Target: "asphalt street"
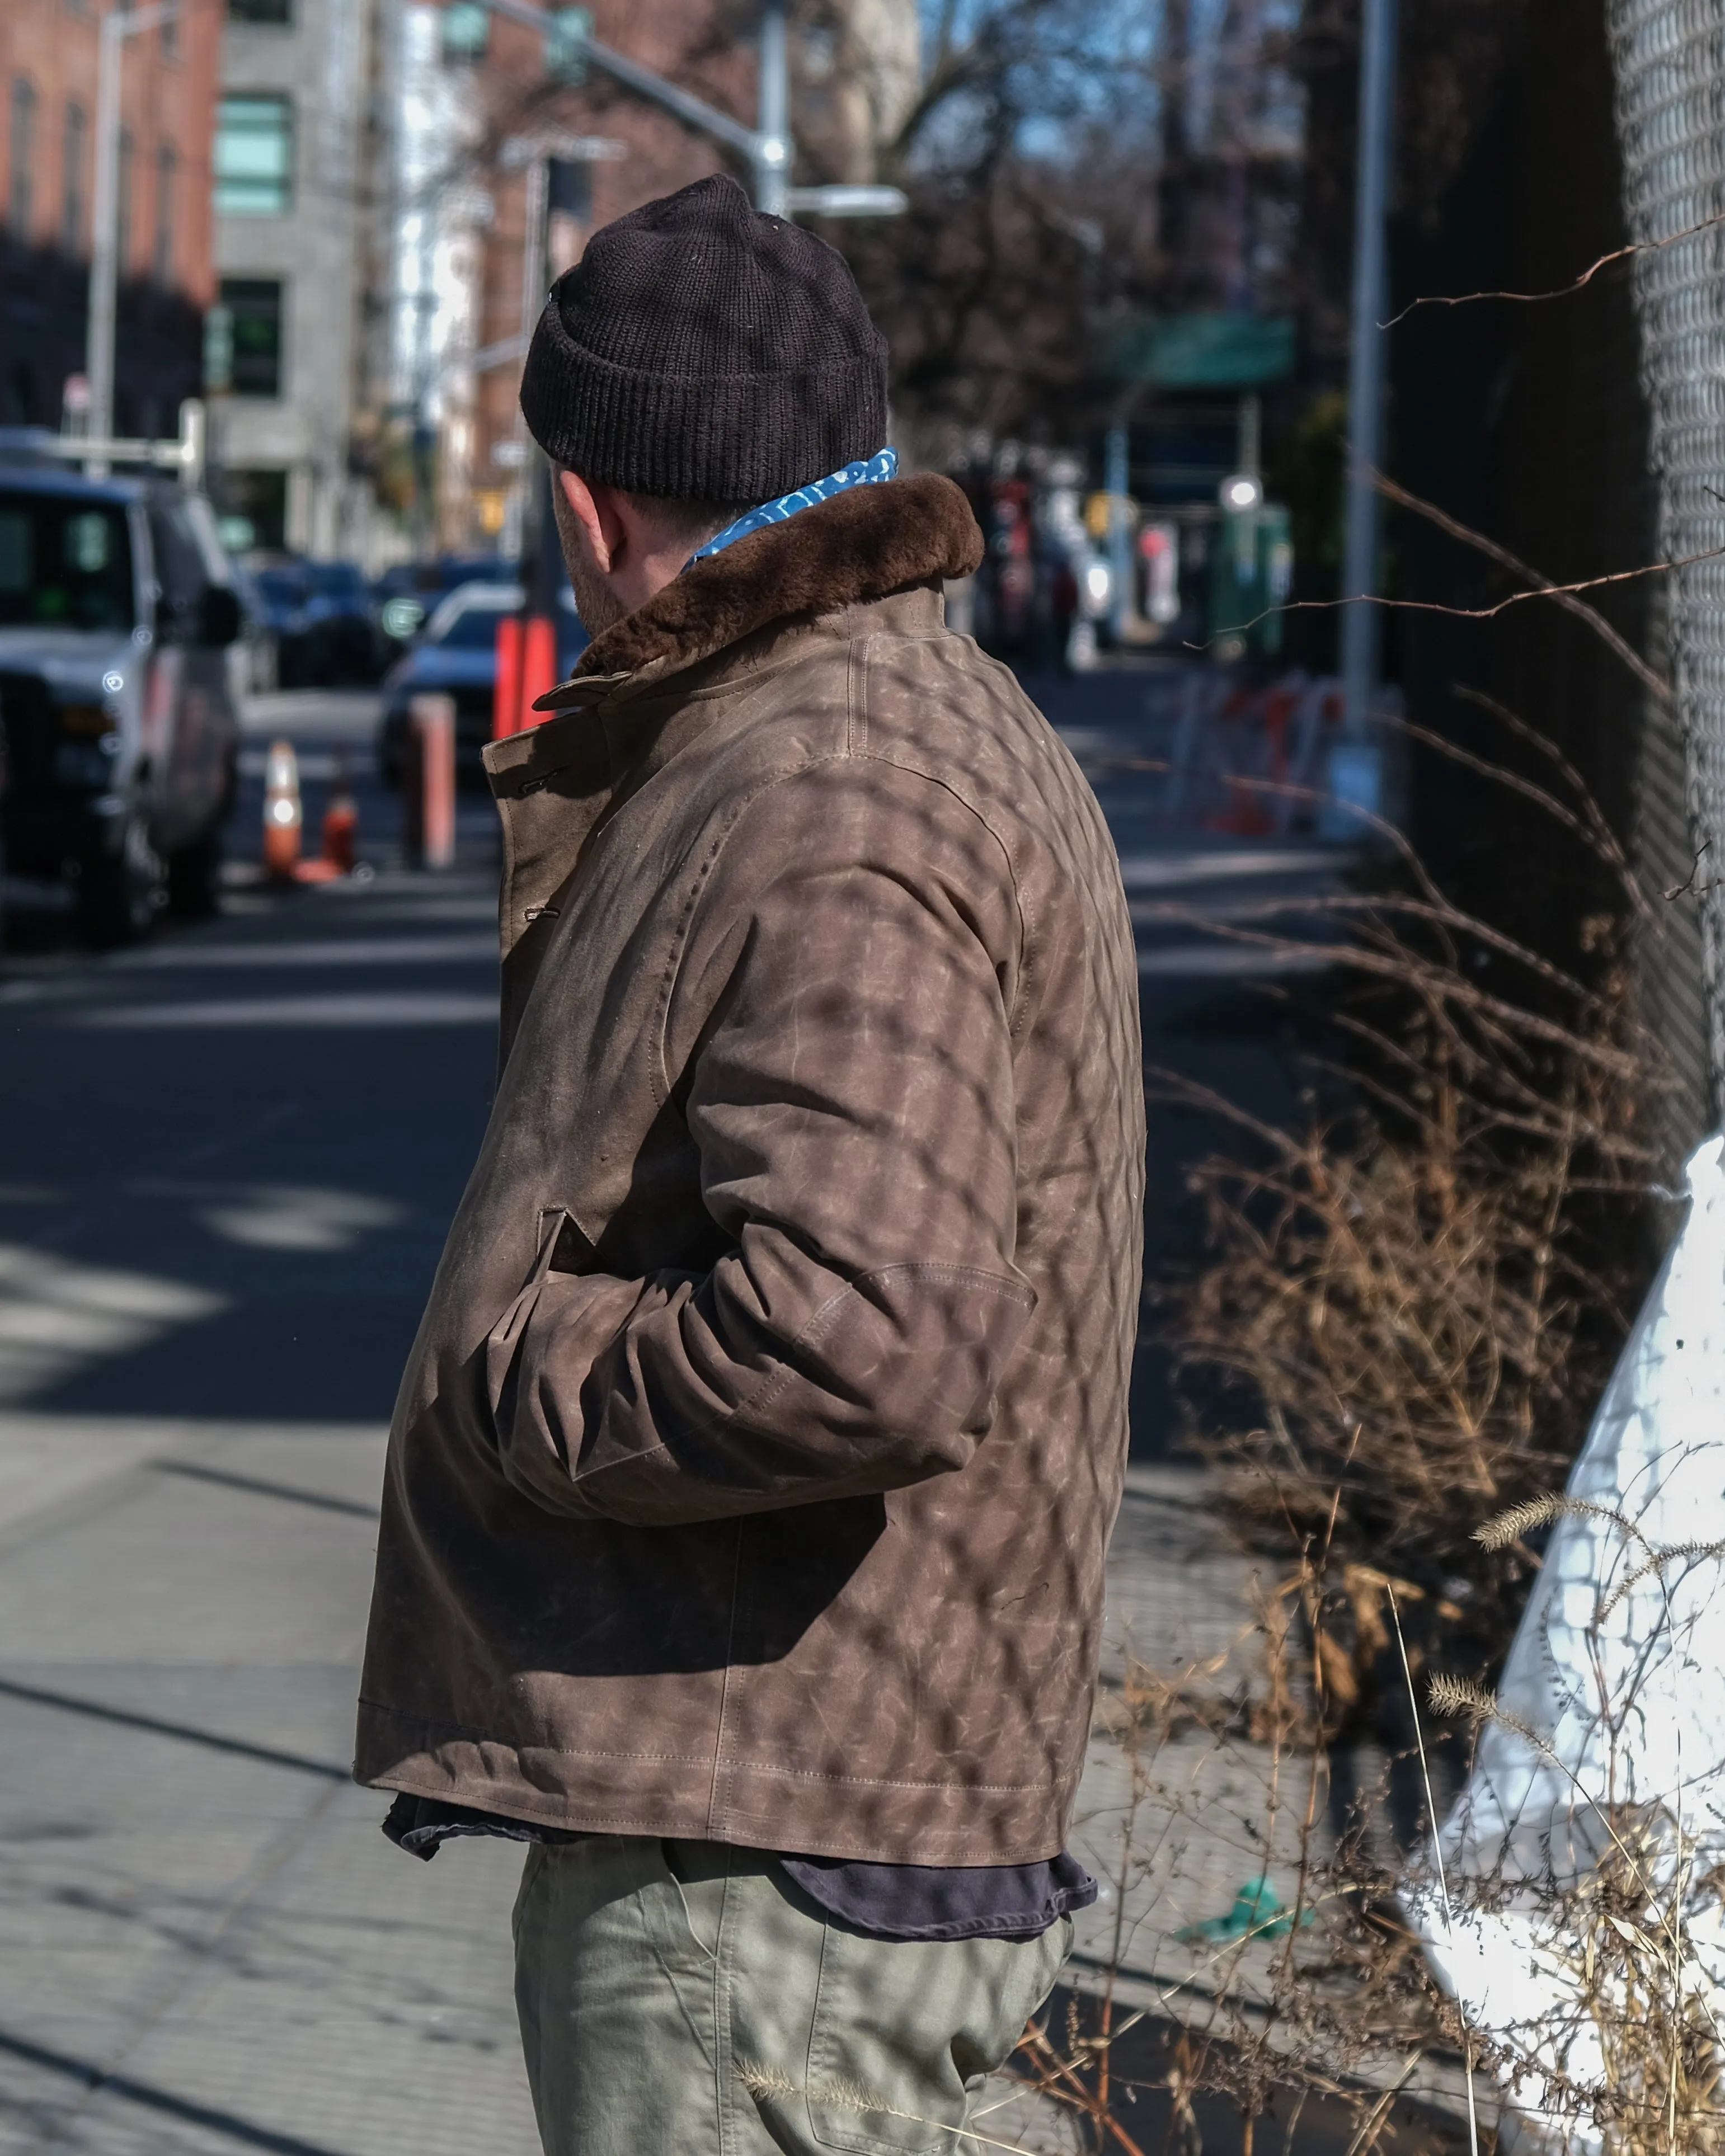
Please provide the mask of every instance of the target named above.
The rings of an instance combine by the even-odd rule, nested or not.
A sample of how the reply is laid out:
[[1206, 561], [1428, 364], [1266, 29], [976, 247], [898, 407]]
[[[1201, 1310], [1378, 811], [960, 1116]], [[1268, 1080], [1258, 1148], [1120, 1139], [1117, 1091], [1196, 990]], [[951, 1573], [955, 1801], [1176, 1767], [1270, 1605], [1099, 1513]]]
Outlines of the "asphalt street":
[[[223, 915], [100, 959], [79, 951], [49, 896], [20, 892], [0, 982], [0, 2151], [280, 2152], [285, 2156], [534, 2150], [509, 2000], [507, 1912], [519, 1857], [506, 1845], [466, 1845], [417, 1866], [379, 1836], [380, 1799], [347, 1784], [352, 1700], [366, 1608], [384, 1424], [444, 1235], [484, 1127], [495, 1060], [495, 829], [486, 802], [463, 800], [458, 866], [435, 876], [396, 865], [396, 807], [369, 777], [370, 699], [273, 698], [253, 711]], [[1266, 893], [1330, 888], [1339, 864], [1309, 844], [1249, 844], [1168, 828], [1158, 807], [1154, 699], [1131, 682], [1055, 707], [1110, 811], [1138, 916], [1150, 1052], [1264, 1111], [1286, 1111], [1294, 1084], [1271, 1008], [1249, 999], [1253, 967], [1204, 930]], [[1162, 1351], [1148, 1346], [1135, 1403], [1135, 1491], [1117, 1553], [1117, 1603], [1141, 1656], [1178, 1662], [1230, 1636], [1241, 1582], [1196, 1504], [1194, 1471], [1163, 1462], [1173, 1424]], [[251, 880], [264, 747], [280, 732], [300, 747], [311, 832], [339, 771], [360, 785], [364, 877], [282, 895]], [[1207, 1135], [1191, 1110], [1158, 1110], [1152, 1163], [1152, 1265], [1163, 1269], [1194, 1247], [1183, 1168]], [[1178, 1922], [1230, 1905], [1227, 1853], [1193, 1866]], [[1108, 1810], [1106, 1760], [1093, 1815]]]

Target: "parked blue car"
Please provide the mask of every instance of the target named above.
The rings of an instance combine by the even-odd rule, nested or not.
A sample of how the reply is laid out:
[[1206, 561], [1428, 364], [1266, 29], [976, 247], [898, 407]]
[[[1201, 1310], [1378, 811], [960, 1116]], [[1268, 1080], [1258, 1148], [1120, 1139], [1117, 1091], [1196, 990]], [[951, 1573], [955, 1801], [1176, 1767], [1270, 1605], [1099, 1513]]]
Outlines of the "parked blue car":
[[[496, 677], [495, 644], [499, 621], [520, 612], [524, 597], [518, 584], [475, 582], [461, 585], [438, 604], [411, 649], [385, 675], [378, 750], [379, 769], [388, 784], [399, 784], [410, 698], [433, 690], [449, 694], [455, 702], [457, 779], [473, 785], [484, 784], [482, 751], [491, 737]], [[569, 674], [589, 640], [575, 610], [572, 596], [567, 589], [561, 594], [558, 614], [559, 675]]]
[[372, 587], [372, 614], [386, 648], [386, 663], [392, 663], [409, 649], [440, 602], [464, 583], [509, 584], [517, 574], [514, 563], [494, 556], [446, 555], [397, 564], [376, 579]]
[[254, 569], [251, 578], [275, 648], [275, 680], [280, 688], [369, 686], [379, 679], [387, 654], [373, 616], [370, 591], [359, 568], [351, 562], [289, 559], [267, 562]]

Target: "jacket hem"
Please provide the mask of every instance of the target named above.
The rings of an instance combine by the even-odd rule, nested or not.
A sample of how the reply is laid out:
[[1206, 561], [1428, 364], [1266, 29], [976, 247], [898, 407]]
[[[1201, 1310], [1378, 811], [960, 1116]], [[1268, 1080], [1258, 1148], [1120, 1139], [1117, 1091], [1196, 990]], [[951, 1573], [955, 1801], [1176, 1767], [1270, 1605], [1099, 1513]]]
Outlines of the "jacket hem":
[[860, 1861], [958, 1866], [1030, 1863], [1051, 1859], [1063, 1850], [1076, 1780], [1002, 1786], [969, 1782], [882, 1781], [732, 1759], [726, 1761], [724, 1804], [712, 1806], [713, 1756], [651, 1755], [521, 1747], [367, 1703], [362, 1704], [354, 1777], [361, 1784], [452, 1803], [567, 1831], [721, 1842], [747, 1848]]

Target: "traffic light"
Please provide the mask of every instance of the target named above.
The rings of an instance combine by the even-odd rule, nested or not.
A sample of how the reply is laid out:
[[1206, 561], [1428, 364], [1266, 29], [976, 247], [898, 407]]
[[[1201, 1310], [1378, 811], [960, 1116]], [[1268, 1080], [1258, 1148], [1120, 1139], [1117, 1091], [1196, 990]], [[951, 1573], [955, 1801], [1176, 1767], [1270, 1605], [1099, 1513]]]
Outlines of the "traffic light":
[[489, 43], [490, 11], [472, 0], [453, 0], [443, 10], [440, 28], [441, 56], [445, 65], [476, 64], [485, 58]]
[[567, 87], [583, 83], [587, 74], [586, 49], [593, 36], [592, 9], [583, 7], [565, 7], [552, 9], [550, 26], [547, 31], [545, 58], [547, 73]]

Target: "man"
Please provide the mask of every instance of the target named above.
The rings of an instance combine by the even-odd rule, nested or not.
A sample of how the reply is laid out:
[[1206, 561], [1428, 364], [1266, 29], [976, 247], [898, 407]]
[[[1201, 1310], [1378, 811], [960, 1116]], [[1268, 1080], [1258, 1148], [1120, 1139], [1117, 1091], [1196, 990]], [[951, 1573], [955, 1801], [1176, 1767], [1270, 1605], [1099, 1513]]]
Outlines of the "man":
[[1008, 674], [943, 627], [942, 580], [975, 570], [982, 542], [961, 492], [942, 478], [892, 479], [882, 345], [840, 257], [715, 178], [607, 227], [551, 294], [525, 368], [523, 413], [554, 465], [557, 525], [591, 645], [542, 726], [487, 752], [504, 828], [502, 1064], [492, 1118], [404, 1378], [392, 1435], [356, 1774], [400, 1794], [386, 1830], [418, 1854], [473, 1831], [532, 1840], [516, 1912], [517, 1996], [536, 2115], [551, 2156], [711, 2156], [943, 2147], [1053, 1984], [1091, 1883], [1063, 1849], [1088, 1727], [1137, 1296], [1143, 1137], [1133, 943], [1107, 831], [1076, 765]]

